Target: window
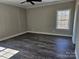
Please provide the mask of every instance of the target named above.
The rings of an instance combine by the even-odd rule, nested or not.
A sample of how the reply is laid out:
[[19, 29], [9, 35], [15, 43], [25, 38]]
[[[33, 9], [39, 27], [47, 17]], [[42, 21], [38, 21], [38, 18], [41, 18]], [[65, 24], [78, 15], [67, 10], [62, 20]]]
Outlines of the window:
[[57, 19], [56, 24], [57, 22], [56, 26], [56, 29], [69, 29], [69, 24], [70, 14], [70, 10], [60, 10], [62, 11], [57, 11]]

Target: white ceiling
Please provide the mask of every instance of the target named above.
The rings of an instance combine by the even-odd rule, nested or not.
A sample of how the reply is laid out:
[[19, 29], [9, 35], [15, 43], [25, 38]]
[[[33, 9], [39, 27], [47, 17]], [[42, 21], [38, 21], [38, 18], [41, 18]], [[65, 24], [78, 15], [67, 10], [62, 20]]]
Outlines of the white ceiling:
[[43, 5], [41, 6], [45, 5], [49, 5], [58, 3], [63, 2], [73, 1], [75, 0], [42, 0], [42, 2], [35, 2], [36, 5], [32, 5], [28, 2], [27, 2], [23, 4], [19, 4], [24, 1], [26, 0], [0, 0], [0, 4], [1, 3], [12, 5], [25, 8], [34, 7], [38, 5], [38, 6]]

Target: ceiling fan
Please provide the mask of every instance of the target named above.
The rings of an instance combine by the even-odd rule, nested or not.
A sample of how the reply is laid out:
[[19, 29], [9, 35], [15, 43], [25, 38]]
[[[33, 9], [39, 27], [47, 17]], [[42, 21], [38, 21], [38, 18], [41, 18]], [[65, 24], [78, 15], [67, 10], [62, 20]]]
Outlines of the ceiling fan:
[[35, 5], [34, 1], [35, 2], [42, 2], [42, 0], [26, 0], [20, 3], [21, 4], [25, 4], [23, 3], [29, 2], [33, 5]]

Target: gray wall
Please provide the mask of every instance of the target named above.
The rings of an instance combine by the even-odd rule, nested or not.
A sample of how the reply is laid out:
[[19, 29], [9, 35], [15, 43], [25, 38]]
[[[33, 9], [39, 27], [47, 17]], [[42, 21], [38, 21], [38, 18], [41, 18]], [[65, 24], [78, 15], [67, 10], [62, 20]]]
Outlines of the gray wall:
[[76, 46], [75, 52], [76, 54], [76, 59], [79, 59], [79, 0], [77, 0], [76, 3], [76, 5], [75, 10], [76, 8], [75, 13], [75, 17], [74, 21], [75, 20], [74, 30], [73, 33], [74, 31], [73, 36], [73, 41], [77, 41], [75, 42]]
[[17, 7], [11, 6], [4, 4], [0, 4], [0, 39], [3, 38], [16, 34], [23, 32], [25, 32], [27, 28], [26, 27], [27, 23], [26, 25], [26, 9], [19, 8]]
[[[71, 35], [72, 35], [72, 28], [74, 17], [74, 6], [75, 8], [74, 2], [69, 2], [65, 3], [54, 5], [47, 6], [34, 8], [28, 9], [27, 10], [27, 21], [28, 27], [28, 31], [39, 32], [51, 33], [54, 34], [52, 33], [58, 34]], [[71, 12], [70, 25], [70, 30], [58, 30], [54, 27], [56, 27], [56, 11], [59, 10], [64, 10], [65, 9], [71, 9], [72, 11]]]
[[76, 25], [76, 29], [75, 34], [76, 32], [75, 37], [74, 39], [76, 40], [76, 47], [77, 59], [79, 59], [79, 6], [76, 8], [78, 8], [77, 15], [77, 20]]

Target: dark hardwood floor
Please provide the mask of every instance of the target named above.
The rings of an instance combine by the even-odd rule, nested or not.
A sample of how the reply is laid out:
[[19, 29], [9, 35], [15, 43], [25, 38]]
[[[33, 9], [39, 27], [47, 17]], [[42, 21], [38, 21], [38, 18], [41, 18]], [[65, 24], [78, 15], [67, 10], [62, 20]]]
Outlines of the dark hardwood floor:
[[[72, 38], [68, 37], [57, 36], [45, 35], [37, 34], [30, 33], [26, 34], [23, 35], [19, 36], [18, 36], [14, 38], [8, 39], [10, 40], [1, 41], [0, 43], [0, 47], [5, 47], [7, 49], [8, 48], [13, 49], [19, 51], [18, 53], [11, 57], [9, 59], [77, 59], [75, 57], [75, 53], [74, 52], [75, 48], [73, 44], [72, 43]], [[8, 58], [3, 55], [1, 56], [4, 57], [6, 59], [8, 59]], [[0, 51], [1, 54], [1, 51], [5, 51], [3, 50]]]

